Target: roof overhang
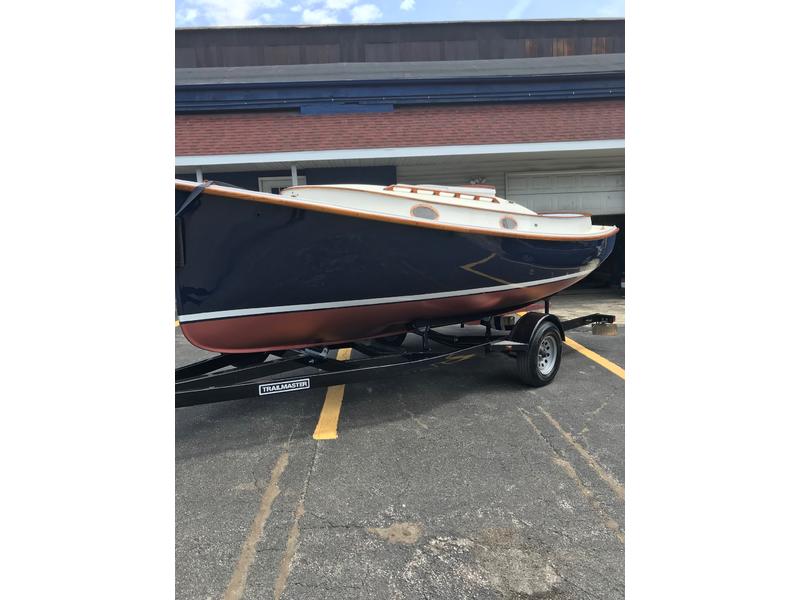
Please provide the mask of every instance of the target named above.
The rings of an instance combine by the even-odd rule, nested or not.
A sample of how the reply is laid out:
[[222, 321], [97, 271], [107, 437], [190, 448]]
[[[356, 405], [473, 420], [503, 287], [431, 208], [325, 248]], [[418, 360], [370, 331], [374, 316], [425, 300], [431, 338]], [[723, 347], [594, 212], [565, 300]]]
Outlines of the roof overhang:
[[175, 87], [217, 85], [221, 86], [274, 85], [308, 84], [314, 82], [378, 82], [456, 80], [473, 78], [546, 77], [561, 76], [624, 75], [625, 67], [625, 53], [526, 58], [511, 58], [484, 60], [419, 61], [302, 64], [298, 65], [264, 65], [229, 67], [179, 68], [175, 70]]
[[314, 65], [176, 69], [175, 110], [179, 114], [238, 111], [299, 109], [303, 112], [356, 111], [372, 106], [388, 106], [502, 102], [525, 102], [614, 98], [624, 98], [624, 54], [606, 54], [516, 59], [379, 63], [337, 63]]
[[587, 152], [620, 153], [624, 150], [624, 139], [500, 144], [432, 146], [349, 149], [242, 154], [183, 156], [176, 156], [176, 169], [185, 172], [198, 168], [209, 171], [216, 170], [251, 170], [264, 167], [279, 169], [287, 168], [292, 165], [304, 167], [339, 166], [349, 164], [397, 164], [432, 158], [457, 160], [461, 157], [510, 157], [583, 153]]

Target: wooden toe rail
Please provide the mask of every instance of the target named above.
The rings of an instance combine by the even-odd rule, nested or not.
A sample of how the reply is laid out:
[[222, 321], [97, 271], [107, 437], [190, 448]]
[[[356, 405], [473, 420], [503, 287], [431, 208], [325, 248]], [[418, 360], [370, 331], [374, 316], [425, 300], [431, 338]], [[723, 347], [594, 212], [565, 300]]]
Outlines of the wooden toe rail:
[[494, 203], [500, 203], [500, 200], [494, 195], [475, 193], [458, 192], [449, 190], [423, 186], [417, 186], [402, 184], [394, 184], [383, 188], [387, 191], [392, 191], [416, 193], [424, 192], [431, 193], [435, 196], [440, 196], [443, 194], [451, 195], [455, 198], [471, 198], [477, 200], [487, 200]]

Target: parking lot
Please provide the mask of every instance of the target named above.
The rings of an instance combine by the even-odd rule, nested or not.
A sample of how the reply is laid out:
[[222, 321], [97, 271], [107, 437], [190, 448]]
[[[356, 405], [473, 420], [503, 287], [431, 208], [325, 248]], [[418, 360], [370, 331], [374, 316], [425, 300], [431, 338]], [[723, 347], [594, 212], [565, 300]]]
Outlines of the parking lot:
[[[183, 598], [622, 598], [624, 594], [624, 370], [624, 324], [616, 337], [593, 336], [588, 327], [569, 332], [558, 377], [546, 388], [527, 388], [517, 380], [515, 362], [500, 354], [479, 355], [401, 377], [232, 402], [176, 410], [176, 597]], [[176, 327], [176, 364], [187, 364], [207, 355], [189, 345]], [[570, 311], [569, 300], [559, 305], [558, 298], [552, 303], [555, 314]]]

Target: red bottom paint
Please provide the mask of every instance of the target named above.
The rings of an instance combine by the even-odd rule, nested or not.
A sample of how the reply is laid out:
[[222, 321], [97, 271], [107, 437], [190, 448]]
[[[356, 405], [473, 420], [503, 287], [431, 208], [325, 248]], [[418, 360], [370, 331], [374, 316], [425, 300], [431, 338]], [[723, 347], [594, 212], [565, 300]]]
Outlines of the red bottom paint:
[[363, 306], [238, 317], [185, 323], [181, 323], [182, 333], [193, 345], [206, 350], [223, 353], [240, 353], [277, 350], [337, 344], [403, 333], [408, 323], [418, 320], [445, 319], [454, 315], [493, 315], [505, 312], [514, 307], [531, 304], [550, 296], [574, 284], [582, 278], [570, 279], [518, 289], [447, 298]]

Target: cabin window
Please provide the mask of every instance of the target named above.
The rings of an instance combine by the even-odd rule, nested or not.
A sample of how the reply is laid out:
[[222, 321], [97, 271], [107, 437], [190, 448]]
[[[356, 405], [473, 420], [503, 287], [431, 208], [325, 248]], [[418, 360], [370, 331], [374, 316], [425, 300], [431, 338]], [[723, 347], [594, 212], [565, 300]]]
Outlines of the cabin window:
[[513, 218], [508, 216], [506, 216], [500, 219], [500, 224], [502, 228], [512, 230], [517, 229], [518, 225], [517, 221]]
[[436, 220], [439, 216], [436, 210], [432, 207], [425, 205], [417, 205], [411, 208], [411, 215], [420, 218], [432, 220]]

